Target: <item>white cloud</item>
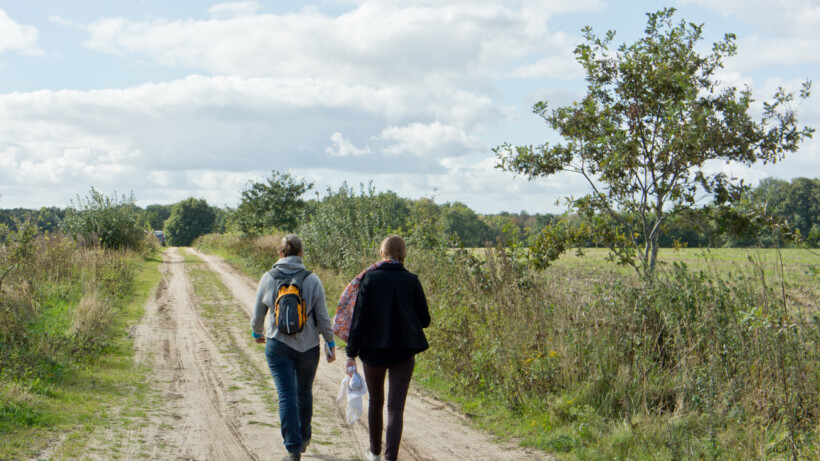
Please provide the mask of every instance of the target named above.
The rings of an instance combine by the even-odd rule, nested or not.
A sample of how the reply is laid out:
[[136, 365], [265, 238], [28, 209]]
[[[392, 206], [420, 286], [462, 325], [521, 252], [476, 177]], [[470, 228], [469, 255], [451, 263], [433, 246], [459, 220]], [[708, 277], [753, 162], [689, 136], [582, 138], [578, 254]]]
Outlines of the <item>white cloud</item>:
[[781, 33], [816, 34], [820, 24], [820, 6], [814, 0], [723, 0], [719, 1], [707, 0], [679, 0], [679, 3], [686, 5], [692, 4], [715, 11], [726, 17], [733, 16], [750, 23], [757, 27]]
[[[93, 185], [99, 187], [110, 185], [123, 190], [137, 189], [164, 197], [183, 195], [186, 188], [219, 197], [235, 197], [248, 177], [247, 171], [301, 169], [310, 164], [336, 168], [342, 176], [353, 170], [363, 173], [428, 173], [443, 170], [437, 161], [418, 161], [419, 157], [445, 158], [483, 150], [483, 141], [471, 133], [481, 121], [501, 117], [488, 100], [465, 93], [425, 92], [419, 87], [380, 87], [344, 84], [314, 79], [292, 79], [192, 76], [166, 83], [146, 84], [127, 89], [41, 91], [0, 95], [0, 162], [4, 186], [0, 186], [0, 192], [8, 201], [14, 193], [9, 189], [25, 185], [53, 195], [54, 190], [72, 191], [63, 197], [71, 197]], [[181, 180], [180, 172], [210, 171], [242, 178], [240, 182], [197, 173], [195, 180], [188, 174]], [[367, 164], [351, 165], [345, 158], [368, 155]], [[437, 120], [426, 124], [415, 120]]]
[[820, 53], [820, 4], [812, 0], [725, 0], [718, 2], [707, 0], [679, 0], [684, 5], [693, 4], [719, 13], [726, 18], [736, 18], [752, 27], [757, 33], [738, 36], [738, 56], [730, 61], [730, 65], [745, 70], [768, 66], [794, 65], [818, 62]]
[[359, 148], [352, 144], [349, 140], [344, 138], [342, 134], [338, 132], [334, 132], [330, 137], [332, 145], [326, 148], [325, 152], [332, 156], [343, 157], [357, 157], [372, 154], [370, 147]]
[[204, 198], [211, 204], [219, 206], [236, 206], [241, 192], [249, 180], [256, 181], [262, 180], [260, 175], [249, 172], [229, 172], [217, 170], [206, 170], [200, 171], [188, 172], [187, 177], [189, 182], [192, 186], [193, 190], [198, 191], [197, 196]]
[[572, 80], [576, 80], [584, 76], [583, 67], [575, 60], [575, 56], [570, 53], [566, 53], [562, 55], [549, 56], [532, 63], [522, 65], [512, 71], [511, 76], [518, 78], [542, 78]]
[[740, 39], [738, 43], [738, 54], [729, 61], [728, 65], [732, 68], [743, 70], [751, 70], [766, 67], [799, 65], [820, 63], [820, 31], [812, 36], [786, 36], [774, 38], [768, 37], [762, 37], [758, 35]]
[[480, 137], [468, 135], [465, 131], [452, 126], [447, 126], [437, 121], [430, 124], [424, 124], [415, 122], [403, 127], [393, 126], [384, 128], [378, 138], [389, 143], [382, 151], [388, 155], [393, 156], [405, 155], [431, 158], [435, 159], [444, 157], [459, 156], [478, 151], [488, 152], [490, 148]]
[[31, 55], [43, 55], [44, 53], [37, 44], [39, 32], [35, 27], [19, 24], [10, 18], [4, 10], [0, 9], [0, 53], [8, 51], [16, 51]]
[[[212, 18], [204, 20], [157, 20], [136, 22], [120, 18], [104, 18], [85, 27], [89, 35], [87, 46], [102, 52], [124, 56], [145, 56], [164, 66], [179, 66], [213, 74], [251, 76], [310, 77], [347, 82], [396, 83], [444, 86], [486, 84], [486, 79], [496, 73], [500, 63], [513, 62], [532, 54], [552, 56], [555, 64], [566, 60], [566, 33], [548, 33], [546, 23], [553, 15], [570, 10], [586, 10], [601, 6], [600, 1], [556, 2], [397, 2], [367, 1], [337, 16], [326, 15], [313, 8], [283, 15], [256, 12], [260, 5], [254, 2], [220, 4], [210, 9]], [[534, 68], [522, 70], [533, 75]]]

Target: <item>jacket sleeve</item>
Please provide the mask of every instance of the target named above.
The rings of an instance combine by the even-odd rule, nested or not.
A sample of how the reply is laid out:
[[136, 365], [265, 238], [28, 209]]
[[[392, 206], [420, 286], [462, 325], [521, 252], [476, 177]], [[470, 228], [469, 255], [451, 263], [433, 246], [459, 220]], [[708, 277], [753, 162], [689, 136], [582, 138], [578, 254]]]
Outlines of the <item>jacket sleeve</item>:
[[270, 277], [268, 273], [265, 273], [260, 280], [255, 300], [253, 311], [250, 322], [252, 330], [252, 336], [255, 338], [259, 338], [265, 335], [264, 326], [264, 322], [268, 307], [263, 301], [266, 292], [268, 288]]
[[365, 314], [367, 309], [367, 291], [366, 284], [367, 274], [360, 283], [355, 305], [353, 311], [349, 335], [346, 347], [346, 355], [350, 358], [354, 358], [358, 356], [359, 349], [366, 325], [366, 318]]
[[416, 280], [417, 287], [416, 292], [416, 298], [415, 303], [417, 316], [421, 324], [422, 328], [427, 328], [431, 322], [431, 318], [429, 312], [428, 306], [423, 288], [417, 277]]
[[316, 278], [316, 287], [313, 293], [312, 300], [312, 304], [313, 314], [316, 321], [319, 333], [325, 340], [326, 343], [333, 343], [334, 341], [332, 326], [327, 307], [325, 293], [323, 286], [320, 279], [315, 273], [310, 276]]

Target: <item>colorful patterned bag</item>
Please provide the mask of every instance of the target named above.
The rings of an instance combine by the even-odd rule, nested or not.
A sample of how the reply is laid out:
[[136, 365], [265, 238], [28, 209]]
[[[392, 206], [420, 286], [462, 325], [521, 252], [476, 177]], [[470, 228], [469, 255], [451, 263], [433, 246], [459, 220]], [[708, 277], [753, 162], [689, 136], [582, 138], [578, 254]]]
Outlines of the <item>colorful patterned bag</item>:
[[375, 263], [360, 273], [348, 284], [340, 298], [333, 321], [333, 330], [334, 334], [344, 341], [348, 340], [354, 310], [358, 293], [360, 283], [367, 272], [374, 270], [386, 263], [400, 263], [395, 260], [382, 260]]

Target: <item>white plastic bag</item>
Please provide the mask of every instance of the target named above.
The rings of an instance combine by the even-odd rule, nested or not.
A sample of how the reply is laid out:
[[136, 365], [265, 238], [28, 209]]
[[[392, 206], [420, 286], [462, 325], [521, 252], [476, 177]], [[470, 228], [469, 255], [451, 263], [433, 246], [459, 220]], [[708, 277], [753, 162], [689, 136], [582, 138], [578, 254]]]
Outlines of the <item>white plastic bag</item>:
[[358, 372], [354, 372], [352, 376], [345, 375], [341, 382], [339, 393], [337, 397], [337, 402], [342, 400], [346, 394], [347, 400], [346, 419], [348, 425], [352, 425], [362, 417], [362, 398], [367, 392], [366, 386], [364, 380]]

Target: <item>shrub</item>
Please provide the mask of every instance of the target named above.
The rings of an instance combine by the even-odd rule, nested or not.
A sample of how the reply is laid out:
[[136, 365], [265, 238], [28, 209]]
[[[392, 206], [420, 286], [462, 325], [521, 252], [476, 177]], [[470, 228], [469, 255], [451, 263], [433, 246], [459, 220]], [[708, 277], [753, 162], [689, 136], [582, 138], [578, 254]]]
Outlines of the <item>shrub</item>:
[[448, 203], [441, 206], [441, 223], [445, 237], [456, 236], [465, 247], [483, 247], [485, 243], [491, 241], [491, 231], [488, 225], [480, 219], [474, 211], [462, 203], [456, 202], [454, 203]]
[[102, 246], [103, 248], [141, 250], [145, 242], [145, 235], [148, 230], [144, 218], [143, 213], [135, 204], [135, 198], [133, 194], [127, 198], [124, 194], [118, 198], [116, 192], [112, 198], [101, 193], [92, 187], [88, 197], [84, 198], [77, 196], [77, 200], [72, 202], [61, 223], [61, 229], [83, 246]]
[[310, 265], [336, 269], [355, 269], [361, 267], [373, 258], [380, 241], [392, 232], [407, 226], [407, 218], [409, 214], [409, 202], [390, 192], [376, 194], [372, 184], [366, 190], [363, 184], [358, 195], [345, 183], [335, 192], [329, 189], [326, 196], [320, 201], [311, 203], [299, 225], [298, 233], [305, 242], [305, 257]]
[[28, 283], [22, 283], [12, 289], [7, 287], [0, 292], [0, 370], [12, 371], [18, 369], [21, 365], [17, 351], [28, 348], [30, 338], [26, 333], [26, 327], [32, 320], [36, 312], [36, 304], [32, 296]]
[[0, 226], [0, 291], [2, 291], [3, 281], [19, 267], [25, 265], [34, 252], [35, 245], [34, 244], [37, 233], [35, 225], [32, 224], [30, 220], [15, 220], [15, 226], [16, 230], [10, 231], [6, 226]]
[[163, 229], [165, 222], [170, 216], [173, 206], [174, 205], [162, 205], [154, 204], [146, 207], [145, 211], [146, 219], [151, 230], [159, 230]]
[[191, 197], [174, 205], [169, 218], [165, 223], [164, 231], [170, 244], [176, 246], [189, 246], [195, 239], [212, 231], [216, 219], [216, 215], [214, 211], [207, 203], [204, 199], [196, 199]]
[[277, 230], [292, 231], [296, 229], [299, 218], [305, 205], [300, 197], [314, 186], [303, 180], [298, 180], [288, 173], [281, 173], [274, 170], [265, 182], [249, 182], [241, 193], [240, 204], [231, 214], [230, 219], [231, 224], [243, 234], [254, 235]]

